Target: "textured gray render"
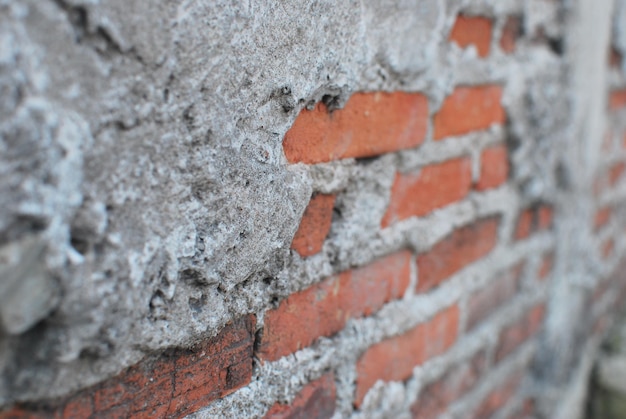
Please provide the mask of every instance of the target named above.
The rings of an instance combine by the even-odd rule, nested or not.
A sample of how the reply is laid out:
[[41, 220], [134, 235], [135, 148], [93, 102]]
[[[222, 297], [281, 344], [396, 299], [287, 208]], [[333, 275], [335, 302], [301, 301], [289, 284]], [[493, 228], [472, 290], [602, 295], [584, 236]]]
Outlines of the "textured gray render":
[[[539, 200], [554, 202], [564, 219], [557, 222], [557, 243], [571, 243], [557, 250], [557, 282], [548, 299], [560, 308], [549, 312], [548, 335], [539, 348], [550, 388], [558, 399], [579, 354], [558, 355], [575, 340], [582, 297], [570, 298], [572, 292], [584, 295], [604, 268], [594, 265], [588, 222], [592, 214], [591, 180], [604, 127], [605, 52], [609, 42], [611, 1], [490, 0], [352, 1], [282, 1], [278, 2], [102, 0], [0, 0], [0, 404], [62, 395], [116, 373], [156, 349], [190, 344], [214, 333], [231, 318], [250, 312], [261, 315], [273, 302], [324, 277], [403, 247], [426, 248], [465, 219], [499, 209], [511, 220], [522, 204]], [[282, 137], [301, 109], [321, 99], [340, 107], [354, 91], [422, 91], [430, 97], [433, 113], [455, 85], [506, 82], [504, 102], [511, 119], [509, 125], [463, 140], [464, 150], [428, 143], [418, 151], [400, 152], [363, 165], [351, 159], [313, 166], [287, 165], [282, 150]], [[464, 152], [478, 152], [479, 145], [507, 138], [511, 146], [514, 182], [488, 205], [459, 205], [424, 223], [406, 223], [381, 235], [379, 227], [395, 172]], [[459, 10], [495, 17], [495, 44], [508, 15], [523, 15], [526, 41], [519, 44], [516, 61], [496, 51], [486, 60], [478, 60], [473, 48], [464, 51], [447, 42], [447, 34]], [[321, 254], [303, 261], [288, 248], [312, 191], [344, 193], [337, 203], [341, 213]], [[216, 404], [216, 414], [245, 408], [265, 388], [269, 398], [290, 396], [273, 392], [271, 371], [260, 372], [266, 378], [238, 398]], [[392, 330], [415, 320], [396, 316], [392, 306], [389, 318], [372, 326]], [[361, 341], [346, 332], [343, 345], [365, 348], [379, 331]], [[614, 26], [617, 48], [626, 52], [626, 37], [618, 17]], [[503, 262], [493, 258], [480, 265], [477, 272], [491, 272]], [[274, 375], [298, 377], [296, 361]], [[555, 244], [548, 238], [532, 245], [541, 250]], [[624, 16], [626, 8], [620, 0], [615, 16]], [[550, 42], [531, 38], [541, 32]]]

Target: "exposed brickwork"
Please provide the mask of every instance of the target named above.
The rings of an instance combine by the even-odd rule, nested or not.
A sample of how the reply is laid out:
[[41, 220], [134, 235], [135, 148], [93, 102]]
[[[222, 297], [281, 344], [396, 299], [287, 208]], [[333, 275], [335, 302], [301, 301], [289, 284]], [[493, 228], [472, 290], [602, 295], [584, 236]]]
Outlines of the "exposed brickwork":
[[471, 45], [475, 46], [480, 57], [485, 57], [489, 55], [492, 33], [493, 22], [488, 18], [459, 15], [456, 20], [449, 37], [449, 41], [456, 43], [460, 48], [465, 48]]
[[319, 253], [327, 236], [330, 229], [335, 199], [335, 195], [315, 194], [311, 199], [304, 213], [299, 226], [292, 243], [292, 248], [302, 256], [305, 257]]
[[497, 187], [506, 182], [509, 170], [507, 150], [505, 146], [500, 145], [488, 148], [481, 153], [480, 179], [476, 185], [476, 189], [480, 191]]
[[480, 379], [486, 370], [487, 362], [485, 353], [481, 351], [466, 362], [455, 366], [436, 381], [426, 386], [421, 392], [417, 400], [411, 407], [411, 413], [413, 418], [426, 419], [436, 419], [448, 409], [449, 405], [470, 391]]
[[532, 234], [551, 228], [553, 215], [553, 211], [551, 207], [546, 205], [542, 205], [527, 209], [521, 212], [518, 218], [515, 231], [515, 240], [527, 239]]
[[152, 357], [125, 371], [116, 377], [68, 399], [53, 403], [53, 407], [16, 408], [11, 411], [0, 414], [0, 418], [57, 417], [61, 418], [116, 417], [144, 417], [177, 418], [194, 412], [215, 400], [229, 394], [250, 382], [252, 374], [252, 363], [255, 323], [255, 316], [246, 316], [228, 325], [216, 336], [205, 341], [190, 349], [177, 349], [157, 357]]
[[476, 410], [473, 416], [474, 419], [487, 419], [492, 418], [494, 414], [508, 402], [513, 396], [519, 387], [523, 378], [523, 374], [521, 372], [517, 372], [491, 392]]
[[316, 339], [322, 336], [330, 336], [342, 329], [348, 319], [371, 314], [388, 301], [399, 298], [404, 294], [409, 282], [410, 266], [410, 252], [404, 251], [378, 260], [367, 266], [346, 272], [323, 281], [289, 297], [277, 308], [266, 313], [264, 330], [258, 354], [260, 358], [272, 361], [309, 345]]
[[390, 203], [382, 222], [382, 228], [387, 227], [395, 222], [413, 216], [424, 216], [436, 209], [463, 199], [471, 189], [471, 161], [467, 158], [459, 158], [421, 168], [420, 172], [416, 174], [397, 174], [392, 189]]
[[516, 42], [520, 35], [522, 27], [521, 17], [517, 16], [509, 16], [506, 21], [505, 25], [503, 29], [499, 44], [502, 51], [508, 54], [514, 53], [516, 49]]
[[438, 285], [453, 274], [490, 253], [497, 243], [499, 222], [499, 217], [493, 217], [477, 221], [472, 224], [457, 229], [432, 247], [430, 251], [421, 254], [417, 256], [418, 276], [417, 292], [425, 292]]
[[626, 163], [622, 162], [618, 162], [609, 168], [608, 177], [608, 182], [610, 186], [615, 186], [617, 183], [621, 178], [623, 174], [626, 169]]
[[545, 280], [551, 273], [553, 268], [554, 262], [554, 252], [550, 252], [545, 254], [542, 259], [540, 265], [537, 275], [539, 280]]
[[615, 244], [615, 242], [613, 238], [609, 238], [602, 243], [601, 248], [601, 256], [605, 259], [607, 259], [612, 256]]
[[500, 334], [499, 341], [495, 357], [498, 362], [513, 352], [521, 345], [533, 336], [539, 329], [545, 313], [545, 307], [541, 304], [531, 309], [523, 316], [519, 320], [503, 329]]
[[612, 207], [604, 207], [596, 211], [594, 218], [594, 231], [598, 231], [608, 223], [611, 217], [612, 211]]
[[[2, 44], [0, 80], [8, 117], [0, 125], [0, 190], [0, 401], [0, 418], [173, 418], [195, 416], [223, 418], [436, 417], [554, 417], [546, 411], [564, 388], [578, 388], [564, 378], [558, 343], [577, 337], [581, 352], [592, 332], [603, 333], [626, 296], [625, 253], [626, 213], [626, 76], [619, 39], [585, 37], [591, 28], [623, 33], [619, 21], [608, 22], [611, 0], [599, 1], [592, 14], [580, 13], [593, 2], [548, 0], [513, 1], [353, 2], [255, 2], [254, 9], [220, 2], [186, 2], [184, 7], [147, 7], [148, 2], [131, 2], [135, 13], [82, 1], [30, 2], [26, 13], [16, 0], [0, 18], [11, 42]], [[32, 283], [46, 283], [60, 295], [39, 295]], [[528, 375], [542, 385], [528, 389], [519, 386]], [[571, 279], [584, 267], [588, 286]], [[584, 71], [580, 56], [603, 61], [584, 63], [595, 71]], [[133, 366], [129, 362], [142, 349], [147, 355]], [[531, 394], [537, 406], [520, 408]], [[37, 399], [46, 394], [68, 394], [58, 399]], [[97, 384], [70, 392], [81, 381]], [[547, 378], [544, 366], [556, 369]]]
[[329, 373], [316, 380], [306, 385], [289, 405], [277, 403], [266, 414], [265, 419], [326, 419], [332, 417], [335, 409], [336, 390], [333, 373]]
[[614, 47], [609, 48], [609, 66], [615, 68], [619, 68], [621, 64], [622, 60], [622, 56], [618, 50]]
[[614, 111], [623, 108], [626, 104], [626, 90], [620, 90], [618, 91], [614, 91], [610, 93], [609, 100], [609, 109]]
[[452, 94], [445, 99], [441, 108], [434, 118], [434, 129], [433, 136], [435, 140], [440, 140], [450, 136], [465, 134], [477, 130], [484, 130], [495, 124], [503, 124], [505, 120], [505, 112], [501, 104], [502, 90], [501, 86], [489, 85], [487, 86], [457, 87]]
[[357, 378], [355, 402], [356, 407], [360, 405], [367, 392], [378, 380], [389, 381], [399, 381], [406, 380], [411, 374], [414, 367], [423, 363], [429, 359], [441, 354], [451, 347], [457, 339], [459, 316], [459, 307], [455, 305], [437, 314], [437, 315], [426, 322], [419, 325], [402, 335], [390, 338], [372, 346], [361, 356], [357, 363]]
[[354, 93], [342, 109], [329, 112], [324, 104], [320, 103], [312, 110], [303, 110], [285, 136], [283, 146], [287, 160], [291, 163], [301, 162], [310, 164], [324, 162], [351, 157], [369, 157], [393, 151], [415, 147], [422, 143], [425, 138], [428, 114], [428, 103], [426, 97], [422, 94], [398, 92], [392, 93], [377, 92], [373, 93]]
[[471, 330], [486, 319], [500, 308], [517, 294], [519, 288], [520, 276], [523, 266], [520, 264], [499, 275], [495, 281], [491, 281], [487, 286], [473, 294], [470, 298], [467, 305], [467, 330]]

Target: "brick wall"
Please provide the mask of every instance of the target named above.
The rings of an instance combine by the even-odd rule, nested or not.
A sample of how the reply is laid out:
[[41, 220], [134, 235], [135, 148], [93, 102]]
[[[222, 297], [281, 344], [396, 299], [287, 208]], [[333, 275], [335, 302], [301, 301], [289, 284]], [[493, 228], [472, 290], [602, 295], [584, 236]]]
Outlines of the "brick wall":
[[[559, 232], [566, 212], [557, 194], [525, 194], [521, 161], [533, 158], [521, 154], [512, 128], [522, 116], [516, 104], [524, 99], [513, 75], [485, 68], [521, 66], [531, 47], [555, 56], [549, 35], [523, 33], [521, 11], [485, 15], [462, 10], [442, 38], [443, 47], [467, 58], [467, 63], [479, 69], [452, 86], [439, 102], [422, 91], [356, 91], [338, 109], [323, 102], [302, 108], [281, 140], [287, 170], [317, 172], [348, 166], [341, 182], [322, 177], [316, 181], [291, 245], [290, 274], [303, 276], [303, 281], [269, 281], [266, 304], [244, 316], [236, 315], [221, 329], [185, 346], [158, 351], [115, 376], [64, 397], [7, 406], [0, 418], [181, 417], [195, 412], [200, 417], [326, 418], [334, 416], [435, 418], [445, 414], [462, 418], [535, 417], [537, 400], [541, 400], [532, 366], [538, 362], [546, 321], [555, 305], [550, 293], [564, 270]], [[621, 213], [626, 192], [626, 85], [618, 68], [610, 67], [615, 79], [608, 99], [607, 117], [612, 121], [601, 148], [598, 166], [589, 192], [594, 207], [585, 221], [595, 250], [591, 258], [600, 272], [596, 282], [588, 286], [588, 313], [584, 337], [600, 336], [610, 322], [610, 311], [622, 301], [626, 288], [618, 265], [625, 246]], [[384, 198], [382, 206], [368, 194]]]

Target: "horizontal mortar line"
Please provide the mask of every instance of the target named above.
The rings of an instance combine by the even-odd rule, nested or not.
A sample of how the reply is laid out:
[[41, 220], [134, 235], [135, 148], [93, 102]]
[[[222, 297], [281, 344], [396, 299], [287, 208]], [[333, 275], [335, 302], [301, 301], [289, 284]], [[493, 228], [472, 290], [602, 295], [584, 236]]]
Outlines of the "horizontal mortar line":
[[502, 144], [505, 139], [505, 134], [504, 130], [500, 125], [486, 130], [478, 131], [463, 135], [425, 143], [417, 148], [398, 151], [401, 160], [397, 168], [401, 173], [406, 173], [415, 171], [426, 165], [439, 163], [451, 159], [469, 155], [491, 145]]
[[532, 359], [536, 351], [536, 339], [531, 339], [521, 345], [503, 361], [492, 366], [492, 370], [487, 375], [488, 378], [479, 380], [477, 388], [461, 398], [450, 406], [449, 412], [451, 417], [462, 418], [467, 416], [467, 412], [475, 410], [494, 389], [511, 377], [511, 374], [522, 368], [528, 370], [527, 365]]
[[505, 185], [501, 187], [483, 192], [470, 193], [466, 199], [443, 207], [423, 217], [412, 217], [401, 221], [382, 231], [381, 237], [397, 235], [420, 237], [420, 243], [416, 247], [418, 251], [430, 249], [434, 245], [454, 230], [480, 218], [494, 215], [511, 213], [516, 209], [517, 196], [512, 186]]
[[[414, 367], [412, 376], [406, 381], [405, 390], [407, 394], [405, 408], [409, 408], [413, 403], [419, 399], [419, 394], [423, 387], [440, 378], [447, 372], [450, 366], [457, 365], [468, 360], [481, 351], [497, 344], [499, 334], [494, 335], [492, 330], [482, 330], [463, 336], [449, 351], [428, 361], [422, 365]], [[515, 365], [520, 352], [528, 351], [527, 347], [535, 347], [532, 339], [521, 345], [503, 361], [492, 367], [489, 377], [499, 377], [498, 370], [504, 364], [514, 363]], [[375, 410], [375, 406], [368, 406], [368, 400], [375, 400], [377, 391], [382, 393], [396, 382], [379, 382], [373, 386], [364, 403], [364, 413], [368, 413], [368, 408]], [[527, 305], [516, 302], [514, 310], [523, 312]], [[494, 323], [504, 323], [501, 325], [490, 326], [499, 330], [509, 323], [500, 321]], [[491, 380], [481, 380], [482, 383]], [[486, 389], [488, 393], [491, 388]], [[519, 318], [520, 313], [516, 313]]]
[[[381, 230], [368, 237], [351, 242], [350, 248], [361, 250], [355, 254], [366, 254], [370, 257], [364, 260], [359, 259], [354, 255], [333, 267], [330, 273], [320, 267], [330, 263], [324, 254], [315, 255], [310, 258], [292, 266], [289, 277], [295, 279], [289, 284], [297, 284], [294, 287], [283, 291], [290, 294], [299, 291], [328, 277], [354, 268], [363, 266], [375, 260], [404, 249], [412, 247], [419, 251], [428, 249], [452, 232], [456, 228], [464, 226], [479, 218], [494, 215], [511, 213], [516, 210], [517, 196], [513, 187], [508, 184], [502, 187], [483, 192], [473, 193], [466, 199], [436, 210], [423, 217], [414, 217], [401, 221], [386, 229]], [[311, 275], [306, 283], [302, 282], [301, 271], [323, 272], [318, 275]], [[363, 249], [370, 249], [372, 252], [362, 252]], [[505, 227], [502, 222], [501, 228]]]
[[[259, 373], [259, 379], [269, 375], [275, 377], [274, 381], [280, 384], [286, 377], [290, 377], [294, 368], [307, 371], [324, 371], [345, 363], [355, 364], [358, 358], [367, 348], [387, 338], [401, 334], [430, 318], [442, 309], [449, 306], [446, 301], [442, 308], [432, 304], [428, 307], [419, 307], [420, 303], [427, 304], [432, 300], [445, 298], [446, 289], [440, 289], [437, 296], [417, 296], [410, 300], [391, 303], [373, 317], [351, 320], [346, 328], [331, 338], [321, 338], [313, 345], [278, 360], [261, 366]], [[539, 289], [534, 292], [520, 295], [505, 314], [490, 319], [488, 326], [479, 328], [464, 337], [461, 344], [455, 346], [458, 353], [453, 352], [449, 355], [441, 355], [457, 359], [468, 347], [481, 346], [492, 340], [497, 334], [493, 329], [499, 330], [516, 319], [529, 307], [544, 300], [544, 290]], [[370, 332], [384, 330], [391, 333]], [[449, 288], [459, 287], [458, 284]], [[403, 327], [396, 327], [399, 323]]]
[[[397, 316], [401, 315], [409, 325], [386, 337], [402, 333], [409, 330], [459, 299], [464, 292], [460, 289], [478, 289], [492, 278], [485, 278], [474, 281], [474, 285], [462, 285], [463, 278], [480, 277], [480, 272], [485, 267], [478, 266], [463, 271], [434, 291], [435, 295], [420, 295], [387, 304], [381, 311], [369, 318], [350, 320], [344, 329], [332, 338], [322, 338], [315, 344], [274, 362], [266, 363], [258, 369], [248, 390], [242, 393], [238, 392], [228, 396], [215, 406], [216, 410], [235, 413], [243, 401], [237, 402], [239, 397], [269, 406], [275, 402], [286, 376], [293, 381], [294, 371], [325, 371], [345, 362], [354, 364], [362, 352], [386, 336], [366, 339], [358, 338], [358, 329], [378, 330], [383, 328], [385, 319], [395, 319], [391, 324], [398, 325]], [[543, 292], [535, 291], [534, 295], [520, 295], [506, 316], [497, 316], [491, 319], [490, 325], [476, 329], [468, 336], [474, 336], [470, 341], [465, 335], [459, 348], [476, 348], [484, 346], [484, 342], [490, 340], [489, 336], [493, 336], [492, 327], [498, 329], [510, 322], [509, 318], [517, 318], [528, 306], [543, 299]], [[511, 256], [505, 256], [508, 251], [504, 250], [494, 256], [502, 267], [511, 265], [526, 255], [515, 258], [519, 251], [509, 252]], [[444, 354], [442, 359], [456, 359], [463, 356], [462, 351], [458, 350], [447, 355]], [[316, 377], [305, 373], [299, 385], [303, 386]], [[355, 339], [362, 342], [355, 347], [352, 343]], [[266, 381], [272, 376], [273, 386]], [[527, 251], [535, 250], [527, 245]], [[431, 304], [436, 300], [440, 300], [439, 304]], [[419, 305], [431, 305], [424, 308]], [[454, 295], [449, 291], [455, 291]]]

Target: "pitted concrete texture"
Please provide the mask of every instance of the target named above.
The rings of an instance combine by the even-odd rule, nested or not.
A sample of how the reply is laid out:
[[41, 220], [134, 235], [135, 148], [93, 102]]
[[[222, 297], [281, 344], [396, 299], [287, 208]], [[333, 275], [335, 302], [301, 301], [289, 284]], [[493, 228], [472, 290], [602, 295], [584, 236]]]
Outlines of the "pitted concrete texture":
[[[156, 349], [188, 345], [215, 332], [229, 320], [242, 314], [257, 313], [261, 325], [264, 311], [275, 301], [328, 275], [406, 246], [422, 250], [471, 217], [503, 211], [509, 227], [518, 208], [530, 202], [556, 199], [590, 181], [575, 177], [578, 156], [561, 152], [579, 138], [571, 136], [572, 110], [570, 59], [562, 50], [568, 31], [566, 2], [543, 0], [410, 0], [395, 2], [332, 1], [281, 2], [97, 0], [0, 0], [0, 288], [0, 404], [62, 395], [116, 373]], [[356, 91], [421, 91], [429, 97], [433, 114], [456, 85], [506, 82], [503, 101], [511, 118], [510, 125], [460, 139], [464, 150], [428, 141], [418, 150], [409, 150], [368, 161], [347, 160], [311, 166], [287, 165], [282, 148], [283, 137], [301, 109], [323, 100], [330, 108], [339, 107]], [[486, 199], [454, 206], [425, 220], [409, 220], [380, 234], [378, 222], [386, 210], [395, 170], [406, 171], [465, 152], [478, 153], [482, 145], [507, 138], [512, 155], [512, 186]], [[211, 408], [219, 413], [261, 409], [248, 403], [264, 390], [268, 403], [294, 395], [277, 394], [271, 376], [304, 378], [296, 373], [302, 363], [319, 372], [342, 350], [351, 355], [398, 327], [409, 327], [420, 315], [409, 319], [399, 303], [370, 328], [363, 323], [355, 337], [348, 331], [325, 357], [266, 367], [264, 381]], [[463, 50], [446, 39], [459, 10], [494, 18], [494, 47], [508, 16], [523, 15], [525, 38], [518, 43], [515, 61], [496, 48], [488, 59], [480, 60], [474, 47]], [[335, 223], [321, 253], [305, 260], [288, 249], [312, 192], [341, 193], [336, 204], [341, 220]], [[503, 250], [502, 259], [488, 258], [477, 270], [456, 281], [455, 294], [473, 288], [477, 277], [515, 258]], [[586, 222], [592, 202], [586, 202], [564, 222], [563, 238]], [[553, 244], [548, 237], [534, 242], [533, 249], [543, 249]], [[338, 394], [351, 392], [350, 370]], [[451, 360], [462, 359], [464, 354], [452, 353]], [[558, 265], [564, 277], [570, 268]], [[626, 49], [622, 35], [617, 48]]]

